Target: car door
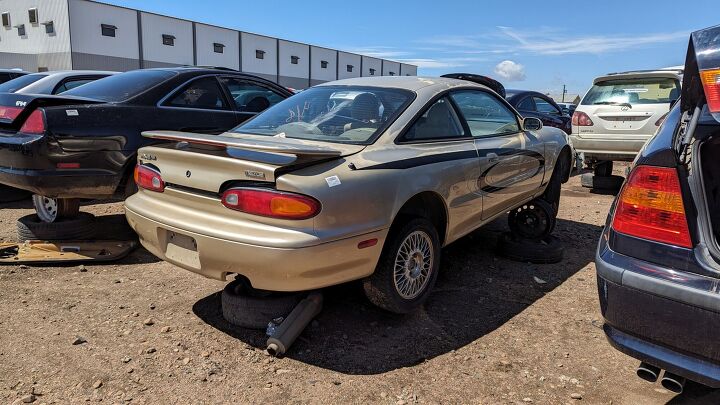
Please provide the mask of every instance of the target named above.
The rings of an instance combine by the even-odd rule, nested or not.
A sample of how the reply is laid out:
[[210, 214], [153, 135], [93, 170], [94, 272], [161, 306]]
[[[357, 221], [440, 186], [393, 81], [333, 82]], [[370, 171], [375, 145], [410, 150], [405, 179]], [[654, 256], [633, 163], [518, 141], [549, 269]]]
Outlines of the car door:
[[159, 103], [162, 110], [163, 120], [163, 125], [171, 125], [166, 128], [180, 131], [210, 134], [219, 134], [235, 127], [239, 123], [234, 110], [226, 96], [216, 76], [210, 75], [193, 79], [169, 94]]
[[518, 205], [538, 192], [544, 176], [544, 146], [536, 134], [521, 130], [521, 120], [507, 102], [490, 92], [482, 90], [458, 90], [451, 93], [451, 98], [460, 112], [465, 128], [472, 136], [479, 156], [480, 174], [477, 180], [477, 187], [483, 199], [482, 220], [489, 219]]
[[271, 88], [250, 80], [229, 76], [219, 78], [221, 83], [227, 92], [227, 94], [232, 100], [233, 105], [239, 124], [253, 117], [259, 113], [288, 97], [279, 93]]

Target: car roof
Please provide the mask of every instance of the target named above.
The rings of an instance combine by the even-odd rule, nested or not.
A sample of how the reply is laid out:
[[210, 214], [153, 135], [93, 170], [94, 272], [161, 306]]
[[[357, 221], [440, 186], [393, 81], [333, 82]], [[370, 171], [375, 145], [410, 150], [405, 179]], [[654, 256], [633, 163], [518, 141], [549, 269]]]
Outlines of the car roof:
[[5, 73], [21, 73], [26, 74], [31, 73], [20, 69], [14, 68], [10, 69], [4, 68], [0, 68], [0, 72]]
[[59, 70], [57, 71], [50, 71], [46, 72], [30, 73], [33, 75], [40, 75], [48, 77], [60, 78], [76, 76], [91, 75], [111, 75], [119, 73], [115, 71], [109, 71], [87, 70]]
[[403, 89], [413, 91], [417, 91], [421, 89], [434, 87], [441, 88], [468, 86], [482, 88], [487, 88], [487, 87], [468, 81], [449, 78], [435, 77], [405, 76], [376, 76], [374, 77], [363, 77], [344, 79], [323, 83], [317, 86], [361, 86], [391, 88]]
[[520, 95], [537, 95], [541, 96], [545, 98], [550, 98], [550, 97], [540, 92], [531, 90], [508, 89], [506, 89], [506, 90], [506, 98], [511, 98]]

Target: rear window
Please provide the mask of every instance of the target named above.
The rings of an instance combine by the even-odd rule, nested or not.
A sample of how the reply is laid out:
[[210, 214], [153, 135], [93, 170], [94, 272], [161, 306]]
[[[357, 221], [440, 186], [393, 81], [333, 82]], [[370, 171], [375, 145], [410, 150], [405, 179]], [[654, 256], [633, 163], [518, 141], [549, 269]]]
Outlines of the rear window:
[[47, 76], [46, 74], [28, 74], [8, 81], [0, 85], [0, 93], [13, 93]]
[[645, 104], [664, 104], [669, 103], [679, 98], [680, 94], [680, 84], [678, 80], [670, 78], [646, 78], [644, 79], [628, 79], [608, 80], [595, 84], [586, 95], [581, 103], [582, 105]]
[[174, 72], [161, 70], [136, 70], [115, 75], [98, 80], [65, 92], [63, 95], [68, 95], [91, 98], [111, 102], [115, 102], [124, 101], [137, 95], [163, 82], [176, 75]]

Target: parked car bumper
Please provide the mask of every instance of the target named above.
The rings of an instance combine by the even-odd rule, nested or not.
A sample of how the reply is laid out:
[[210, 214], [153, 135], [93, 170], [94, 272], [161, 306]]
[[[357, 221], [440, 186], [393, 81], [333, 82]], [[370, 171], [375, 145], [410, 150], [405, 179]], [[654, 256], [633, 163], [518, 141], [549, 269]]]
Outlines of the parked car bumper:
[[29, 191], [33, 193], [50, 197], [69, 198], [105, 198], [113, 195], [117, 186], [121, 179], [120, 175], [106, 173], [102, 171], [77, 169], [61, 170], [42, 170], [18, 169], [7, 167], [0, 167], [0, 184], [6, 185]]
[[[156, 256], [179, 267], [212, 279], [225, 280], [228, 273], [236, 273], [246, 277], [254, 288], [273, 291], [305, 291], [335, 285], [369, 276], [374, 270], [387, 234], [387, 230], [376, 231], [340, 240], [299, 247], [261, 246], [211, 235], [211, 228], [204, 233], [167, 225], [138, 213], [130, 200], [126, 205], [126, 216], [131, 227], [136, 231], [143, 246]], [[360, 242], [376, 238], [379, 242], [374, 246], [362, 249], [357, 246]]]
[[577, 133], [573, 133], [570, 138], [575, 149], [578, 153], [584, 153], [586, 158], [601, 160], [609, 160], [632, 161], [637, 154], [646, 142], [649, 137], [645, 138], [627, 139], [612, 139], [618, 135], [609, 135], [605, 138], [595, 135], [591, 138], [579, 136]]
[[720, 326], [720, 295], [715, 291], [716, 279], [675, 270], [619, 254], [611, 250], [606, 241], [607, 229], [598, 246], [596, 261], [601, 310], [605, 320], [604, 330], [609, 341], [616, 349], [632, 357], [714, 388], [720, 388], [720, 347], [716, 344]]

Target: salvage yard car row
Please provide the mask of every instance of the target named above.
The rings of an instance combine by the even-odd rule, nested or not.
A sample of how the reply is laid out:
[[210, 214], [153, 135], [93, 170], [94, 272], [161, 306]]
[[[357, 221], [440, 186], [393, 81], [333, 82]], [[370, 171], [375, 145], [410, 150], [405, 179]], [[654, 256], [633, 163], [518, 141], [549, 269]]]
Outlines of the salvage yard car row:
[[[597, 251], [598, 290], [607, 338], [613, 346], [642, 362], [637, 375], [681, 393], [687, 378], [720, 389], [720, 353], [714, 337], [720, 322], [718, 190], [720, 172], [715, 159], [720, 123], [720, 62], [720, 26], [692, 33], [685, 69], [611, 74], [597, 79], [570, 119], [555, 102], [540, 93], [507, 90], [496, 80], [473, 74], [453, 74], [438, 78], [412, 77], [367, 77], [324, 83], [296, 94], [269, 81], [226, 69], [190, 67], [141, 70], [112, 75], [55, 95], [0, 93], [0, 183], [32, 192], [37, 215], [20, 221], [40, 239], [60, 239], [69, 232], [78, 239], [93, 228], [92, 218], [79, 219], [79, 200], [123, 196], [128, 221], [150, 253], [179, 267], [219, 281], [235, 276], [223, 293], [223, 304], [241, 311], [232, 315], [237, 325], [258, 328], [276, 319], [281, 329], [300, 318], [288, 314], [305, 292], [359, 280], [368, 299], [383, 310], [403, 314], [413, 312], [427, 300], [439, 273], [442, 248], [507, 213], [510, 231], [500, 241], [516, 251], [536, 251], [540, 257], [514, 257], [520, 260], [541, 262], [558, 243], [552, 236], [560, 202], [560, 187], [570, 176], [577, 148], [594, 172], [585, 184], [598, 189], [612, 172], [612, 160], [635, 160], [609, 214]], [[255, 310], [260, 295], [266, 309]]]

